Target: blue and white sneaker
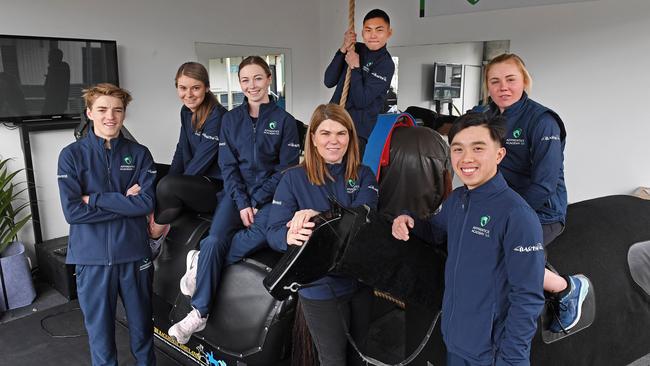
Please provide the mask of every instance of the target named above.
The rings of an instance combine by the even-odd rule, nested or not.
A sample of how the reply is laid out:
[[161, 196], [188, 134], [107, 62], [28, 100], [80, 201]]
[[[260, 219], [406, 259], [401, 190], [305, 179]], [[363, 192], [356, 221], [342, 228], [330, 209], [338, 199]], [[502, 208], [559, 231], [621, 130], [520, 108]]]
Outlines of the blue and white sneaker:
[[570, 281], [569, 285], [571, 286], [570, 291], [562, 297], [557, 299], [556, 309], [555, 310], [556, 314], [550, 326], [550, 331], [555, 333], [566, 332], [575, 326], [579, 322], [582, 312], [582, 305], [587, 296], [589, 289], [589, 283], [586, 277], [582, 275], [576, 275], [572, 276], [569, 276]]

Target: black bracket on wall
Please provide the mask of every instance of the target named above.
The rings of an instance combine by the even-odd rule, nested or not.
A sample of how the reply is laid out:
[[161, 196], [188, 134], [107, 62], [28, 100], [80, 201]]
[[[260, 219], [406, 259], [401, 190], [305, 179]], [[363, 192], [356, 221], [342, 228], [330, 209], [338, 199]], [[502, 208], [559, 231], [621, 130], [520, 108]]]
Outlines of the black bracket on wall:
[[28, 192], [35, 242], [37, 244], [43, 242], [42, 231], [41, 229], [35, 178], [31, 148], [30, 133], [33, 132], [62, 130], [65, 129], [73, 129], [79, 125], [79, 120], [49, 120], [45, 121], [33, 121], [21, 123], [16, 123], [20, 130], [20, 135], [25, 165], [25, 170], [27, 178]]

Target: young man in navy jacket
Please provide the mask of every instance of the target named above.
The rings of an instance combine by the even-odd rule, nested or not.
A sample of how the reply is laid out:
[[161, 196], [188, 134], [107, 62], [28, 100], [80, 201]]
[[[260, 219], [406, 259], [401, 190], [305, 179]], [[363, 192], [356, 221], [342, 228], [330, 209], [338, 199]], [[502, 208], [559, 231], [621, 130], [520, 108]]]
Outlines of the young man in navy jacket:
[[120, 132], [131, 97], [127, 91], [110, 84], [99, 84], [84, 91], [87, 117], [94, 122], [86, 137], [65, 147], [60, 154], [58, 165], [58, 182], [63, 213], [70, 226], [70, 231], [66, 263], [75, 265], [78, 297], [88, 335], [93, 365], [118, 365], [115, 343], [115, 316], [117, 297], [121, 298], [128, 317], [131, 351], [138, 365], [155, 365], [151, 298], [153, 270], [147, 230], [146, 215], [154, 209], [154, 181], [156, 172], [152, 156], [146, 147], [124, 138]]
[[400, 215], [393, 221], [393, 235], [400, 240], [409, 240], [409, 230], [421, 239], [441, 243], [446, 237], [448, 254], [445, 271], [445, 288], [442, 310], [442, 333], [448, 352], [447, 366], [490, 365], [530, 365], [530, 347], [544, 303], [543, 286], [545, 260], [541, 226], [536, 214], [522, 197], [509, 188], [497, 166], [506, 153], [503, 143], [506, 122], [499, 117], [491, 118], [479, 113], [469, 113], [455, 122], [448, 135], [451, 148], [451, 159], [454, 170], [465, 185], [456, 189], [429, 221], [414, 220], [410, 215]]
[[364, 43], [356, 43], [356, 34], [352, 28], [345, 32], [343, 43], [335, 55], [325, 72], [324, 83], [327, 88], [337, 86], [329, 103], [339, 104], [341, 98], [348, 65], [352, 69], [349, 91], [345, 107], [355, 124], [360, 144], [360, 149], [362, 157], [369, 136], [375, 125], [377, 116], [382, 110], [394, 72], [395, 66], [389, 53], [386, 48], [386, 44], [392, 33], [389, 16], [382, 10], [374, 9], [367, 13], [363, 21], [363, 30], [362, 35]]

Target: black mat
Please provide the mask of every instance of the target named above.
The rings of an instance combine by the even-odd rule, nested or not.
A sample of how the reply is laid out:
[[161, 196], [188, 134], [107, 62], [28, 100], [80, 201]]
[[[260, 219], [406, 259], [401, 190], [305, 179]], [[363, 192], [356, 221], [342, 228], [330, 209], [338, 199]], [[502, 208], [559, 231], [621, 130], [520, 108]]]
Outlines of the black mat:
[[[83, 323], [81, 312], [77, 300], [36, 313], [35, 314], [0, 325], [0, 365], [43, 366], [64, 366], [90, 365], [90, 358], [88, 340]], [[117, 321], [116, 326], [116, 340], [118, 351], [119, 365], [133, 365], [134, 361], [129, 349], [128, 330]], [[162, 366], [179, 365], [175, 361], [156, 348], [157, 365]]]

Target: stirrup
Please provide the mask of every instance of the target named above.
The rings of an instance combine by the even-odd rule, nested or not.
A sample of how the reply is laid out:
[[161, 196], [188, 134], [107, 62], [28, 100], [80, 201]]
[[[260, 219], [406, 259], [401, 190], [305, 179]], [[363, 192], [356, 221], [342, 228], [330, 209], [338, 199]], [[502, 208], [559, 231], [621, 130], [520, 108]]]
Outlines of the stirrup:
[[555, 316], [553, 306], [549, 305], [548, 300], [545, 304], [544, 309], [540, 318], [538, 327], [541, 331], [542, 339], [544, 343], [549, 344], [576, 333], [590, 326], [594, 321], [596, 313], [596, 297], [594, 287], [589, 278], [581, 274], [586, 279], [589, 284], [589, 290], [582, 306], [580, 319], [576, 325], [569, 330], [561, 332], [554, 332], [550, 331], [550, 326]]

